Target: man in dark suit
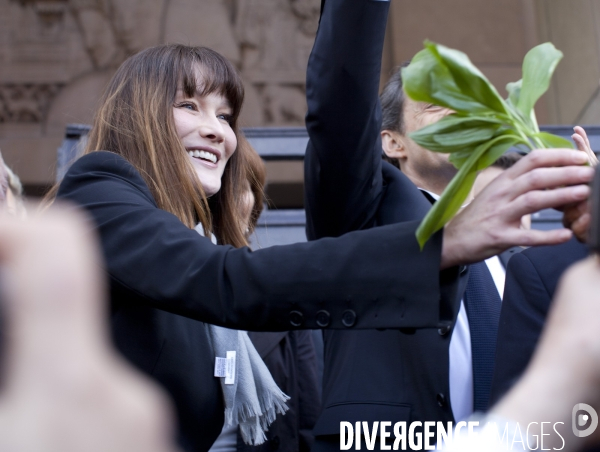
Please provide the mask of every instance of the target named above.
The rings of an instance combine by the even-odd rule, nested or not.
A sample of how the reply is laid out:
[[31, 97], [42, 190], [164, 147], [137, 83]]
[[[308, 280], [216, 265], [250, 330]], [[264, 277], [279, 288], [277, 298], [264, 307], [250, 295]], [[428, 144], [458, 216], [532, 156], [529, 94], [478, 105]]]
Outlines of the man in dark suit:
[[[574, 239], [562, 245], [531, 248], [513, 262], [507, 272], [506, 291], [501, 314], [496, 355], [496, 362], [491, 395], [492, 402], [498, 401], [513, 385], [528, 365], [545, 323], [549, 308], [557, 286], [558, 280], [568, 267], [576, 262], [585, 258], [589, 252], [588, 248], [581, 243], [588, 241], [589, 230], [585, 224], [577, 224], [566, 214], [563, 219], [563, 224], [568, 224], [579, 241]], [[586, 132], [581, 126], [575, 126], [572, 138], [578, 150], [587, 155], [589, 166], [597, 167], [599, 162], [592, 148]], [[583, 210], [587, 212], [589, 208], [586, 204]]]
[[[468, 281], [464, 293], [460, 293], [460, 308], [454, 321], [450, 341], [448, 345], [449, 367], [438, 370], [439, 374], [448, 378], [452, 411], [455, 420], [464, 419], [475, 410], [487, 411], [493, 370], [496, 334], [500, 312], [505, 273], [503, 263], [508, 261], [514, 248], [498, 256], [494, 256], [469, 268], [464, 274]], [[380, 97], [382, 112], [381, 136], [385, 160], [392, 164], [410, 179], [432, 203], [436, 201], [457, 173], [457, 169], [449, 160], [449, 154], [429, 151], [420, 146], [410, 138], [410, 134], [453, 113], [447, 108], [412, 100], [404, 94], [401, 70], [396, 70], [384, 88]], [[440, 340], [433, 336], [422, 339], [430, 345]], [[477, 192], [474, 187], [466, 202], [470, 202]], [[499, 167], [496, 176], [504, 170]], [[485, 180], [478, 185], [486, 185]], [[409, 354], [404, 359], [411, 359]], [[413, 390], [420, 391], [419, 386]]]
[[587, 246], [574, 239], [561, 245], [530, 248], [512, 258], [507, 269], [506, 283], [498, 333], [495, 370], [492, 385], [491, 400], [494, 404], [511, 388], [524, 372], [533, 354], [543, 328], [560, 277], [570, 265], [588, 256], [589, 252]]
[[[440, 194], [456, 172], [445, 156], [416, 149], [412, 161], [423, 171], [407, 171], [409, 178], [381, 158], [382, 144], [380, 136], [381, 109], [378, 103], [379, 72], [389, 2], [328, 0], [324, 5], [320, 26], [309, 64], [307, 78], [308, 115], [307, 123], [310, 139], [305, 162], [307, 233], [309, 239], [340, 235], [350, 231], [423, 218], [431, 203], [416, 186], [433, 195]], [[487, 350], [478, 355], [488, 357], [481, 391], [473, 390], [471, 367], [471, 340], [465, 310], [461, 308], [461, 296], [467, 283], [467, 269], [462, 267], [458, 292], [442, 294], [447, 310], [441, 314], [449, 322], [443, 328], [419, 330], [409, 329], [377, 331], [325, 331], [325, 363], [323, 397], [324, 410], [314, 430], [317, 437], [316, 450], [339, 448], [340, 422], [375, 421], [455, 421], [454, 408], [459, 407], [457, 418], [469, 415], [477, 404], [483, 409], [487, 406], [495, 342], [490, 342]], [[449, 110], [415, 104], [419, 111], [409, 110], [407, 118], [415, 129], [439, 119]], [[459, 368], [454, 381], [463, 386], [454, 392], [460, 400], [452, 401], [451, 374], [453, 364]], [[448, 355], [452, 337], [459, 343], [459, 355], [452, 364]], [[485, 290], [492, 292], [497, 290], [485, 264], [480, 263], [487, 275]], [[452, 333], [460, 309], [462, 313], [462, 335]], [[500, 297], [496, 291], [494, 300], [497, 317], [500, 310]]]
[[[494, 374], [492, 382], [490, 401], [493, 405], [499, 402], [524, 375], [534, 353], [545, 325], [560, 278], [571, 265], [589, 256], [589, 248], [574, 238], [562, 245], [534, 247], [530, 248], [513, 257], [507, 268], [506, 283], [498, 331]], [[600, 445], [585, 450], [591, 452], [600, 452]]]

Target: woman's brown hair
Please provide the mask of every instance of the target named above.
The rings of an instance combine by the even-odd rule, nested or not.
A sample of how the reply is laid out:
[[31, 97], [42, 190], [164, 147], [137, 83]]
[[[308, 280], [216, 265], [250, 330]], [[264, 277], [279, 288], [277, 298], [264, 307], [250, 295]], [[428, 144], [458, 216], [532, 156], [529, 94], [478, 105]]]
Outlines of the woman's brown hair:
[[239, 149], [244, 155], [245, 160], [246, 176], [249, 188], [252, 193], [254, 200], [250, 213], [246, 234], [248, 236], [255, 230], [259, 217], [263, 209], [265, 200], [264, 189], [266, 181], [266, 172], [265, 165], [261, 157], [257, 154], [244, 137], [238, 144]]
[[139, 171], [157, 202], [158, 207], [174, 214], [187, 226], [192, 228], [199, 222], [203, 224], [205, 231], [213, 231], [220, 242], [238, 247], [248, 244], [238, 218], [246, 177], [245, 152], [235, 152], [229, 160], [223, 174], [220, 191], [208, 201], [186, 151], [176, 133], [173, 116], [173, 107], [178, 89], [182, 89], [186, 97], [201, 96], [216, 93], [226, 98], [232, 111], [230, 124], [242, 146], [249, 146], [238, 127], [238, 119], [244, 96], [243, 84], [236, 70], [228, 60], [209, 48], [180, 45], [163, 45], [147, 49], [127, 59], [115, 73], [100, 102], [84, 153], [104, 150], [120, 154]]

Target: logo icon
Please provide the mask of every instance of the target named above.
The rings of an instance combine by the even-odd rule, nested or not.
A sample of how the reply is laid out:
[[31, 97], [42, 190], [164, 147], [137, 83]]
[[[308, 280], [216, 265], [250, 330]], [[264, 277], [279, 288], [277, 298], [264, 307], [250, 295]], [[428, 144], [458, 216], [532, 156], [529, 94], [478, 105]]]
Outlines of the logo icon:
[[590, 405], [583, 403], [579, 403], [574, 406], [572, 412], [572, 426], [573, 432], [576, 436], [581, 438], [589, 436], [598, 428], [598, 416], [596, 411]]

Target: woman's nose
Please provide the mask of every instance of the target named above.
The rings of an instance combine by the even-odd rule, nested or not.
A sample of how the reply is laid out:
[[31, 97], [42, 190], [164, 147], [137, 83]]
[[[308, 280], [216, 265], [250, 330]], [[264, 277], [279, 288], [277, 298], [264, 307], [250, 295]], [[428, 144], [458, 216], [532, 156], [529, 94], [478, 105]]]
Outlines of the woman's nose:
[[222, 125], [218, 119], [214, 117], [214, 120], [204, 120], [200, 127], [200, 132], [201, 136], [215, 142], [222, 142], [224, 139], [224, 130]]

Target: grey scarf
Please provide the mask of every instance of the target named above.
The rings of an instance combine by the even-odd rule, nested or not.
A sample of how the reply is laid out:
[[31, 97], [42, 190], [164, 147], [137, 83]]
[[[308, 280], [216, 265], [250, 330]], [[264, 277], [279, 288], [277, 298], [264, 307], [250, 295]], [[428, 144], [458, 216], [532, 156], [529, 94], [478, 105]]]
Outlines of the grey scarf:
[[[228, 352], [235, 352], [234, 380], [232, 384], [226, 384], [226, 378], [220, 376], [225, 405], [225, 427], [239, 424], [241, 434], [245, 444], [258, 445], [264, 443], [266, 439], [265, 432], [270, 424], [274, 421], [278, 413], [283, 414], [289, 409], [285, 403], [289, 398], [275, 383], [269, 371], [245, 331], [233, 330], [213, 325], [207, 325], [214, 354], [216, 358], [227, 358]], [[203, 227], [200, 223], [194, 228], [200, 235], [205, 236]], [[216, 244], [216, 238], [211, 233], [211, 241]]]

